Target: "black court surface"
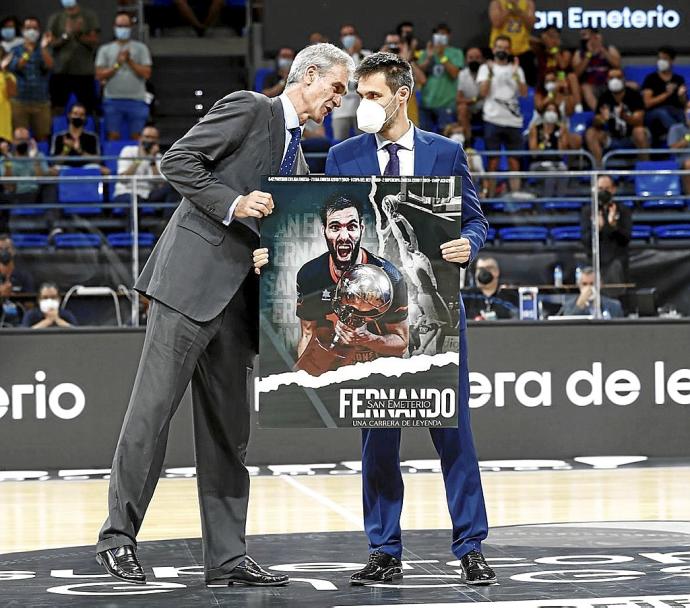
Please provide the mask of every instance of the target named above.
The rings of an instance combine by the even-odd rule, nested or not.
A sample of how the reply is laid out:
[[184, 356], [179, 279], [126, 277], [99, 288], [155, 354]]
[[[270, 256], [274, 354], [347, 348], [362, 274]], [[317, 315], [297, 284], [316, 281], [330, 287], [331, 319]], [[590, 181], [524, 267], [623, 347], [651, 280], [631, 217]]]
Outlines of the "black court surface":
[[690, 608], [690, 522], [652, 522], [647, 521], [524, 525], [492, 529], [484, 554], [499, 575], [499, 584], [488, 587], [469, 587], [461, 582], [457, 563], [449, 552], [449, 532], [441, 530], [405, 532], [405, 567], [403, 583], [368, 587], [350, 587], [347, 577], [366, 560], [366, 540], [361, 532], [340, 532], [254, 536], [249, 538], [249, 552], [262, 566], [291, 575], [291, 585], [281, 588], [205, 588], [201, 571], [201, 544], [199, 539], [163, 541], [140, 543], [139, 555], [149, 580], [145, 586], [123, 584], [103, 574], [94, 561], [93, 546], [0, 555], [0, 608], [55, 608], [64, 606], [98, 608], [274, 607], [326, 608], [367, 606], [380, 608], [409, 606], [451, 608], [474, 605], [506, 608]]

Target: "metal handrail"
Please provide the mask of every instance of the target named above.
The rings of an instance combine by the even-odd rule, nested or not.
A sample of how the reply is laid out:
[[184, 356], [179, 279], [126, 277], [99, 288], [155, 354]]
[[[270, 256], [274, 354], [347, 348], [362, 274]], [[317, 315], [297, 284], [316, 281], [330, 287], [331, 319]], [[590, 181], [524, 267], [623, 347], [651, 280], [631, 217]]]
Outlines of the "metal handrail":
[[690, 149], [686, 148], [650, 148], [636, 149], [625, 149], [611, 150], [604, 155], [602, 159], [602, 166], [605, 167], [608, 160], [616, 156], [627, 156], [652, 155], [658, 156], [671, 155], [682, 155], [680, 154], [690, 155]]

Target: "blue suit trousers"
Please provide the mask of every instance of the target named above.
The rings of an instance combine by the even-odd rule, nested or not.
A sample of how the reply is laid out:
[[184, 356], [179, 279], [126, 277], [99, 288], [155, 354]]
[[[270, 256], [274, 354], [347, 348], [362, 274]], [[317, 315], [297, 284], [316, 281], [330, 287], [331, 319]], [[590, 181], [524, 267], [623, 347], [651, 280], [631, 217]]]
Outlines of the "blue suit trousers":
[[[430, 428], [431, 438], [439, 455], [452, 527], [452, 552], [459, 559], [472, 550], [481, 550], [481, 542], [487, 537], [488, 525], [478, 463], [471, 431], [469, 409], [469, 375], [467, 355], [466, 329], [460, 331], [460, 356], [458, 402], [458, 428]], [[400, 466], [399, 450], [401, 434], [401, 429], [364, 429], [362, 433], [362, 468], [364, 519], [370, 552], [378, 550], [394, 556], [400, 559], [402, 554], [402, 533], [400, 523], [404, 490]]]

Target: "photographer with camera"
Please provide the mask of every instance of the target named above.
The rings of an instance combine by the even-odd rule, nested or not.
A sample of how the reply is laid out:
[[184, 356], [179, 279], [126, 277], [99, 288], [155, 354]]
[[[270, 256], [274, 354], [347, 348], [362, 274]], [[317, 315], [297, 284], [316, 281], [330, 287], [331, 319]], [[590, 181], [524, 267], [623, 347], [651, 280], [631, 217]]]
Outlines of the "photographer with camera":
[[[616, 184], [612, 177], [608, 175], [599, 175], [597, 182], [599, 204], [598, 217], [601, 283], [624, 283], [628, 281], [629, 256], [629, 246], [632, 230], [632, 215], [629, 209], [615, 200]], [[588, 258], [591, 264], [592, 247], [591, 206], [587, 206], [582, 209], [581, 222], [582, 239]]]
[[[159, 131], [154, 125], [148, 125], [142, 130], [141, 138], [138, 145], [131, 145], [123, 147], [118, 158], [118, 177], [136, 176], [141, 177], [161, 177], [160, 170], [160, 158]], [[139, 201], [160, 202], [174, 200], [176, 194], [167, 181], [140, 179], [137, 182], [137, 193]], [[116, 183], [114, 202], [130, 203], [133, 192], [131, 180], [125, 179]]]

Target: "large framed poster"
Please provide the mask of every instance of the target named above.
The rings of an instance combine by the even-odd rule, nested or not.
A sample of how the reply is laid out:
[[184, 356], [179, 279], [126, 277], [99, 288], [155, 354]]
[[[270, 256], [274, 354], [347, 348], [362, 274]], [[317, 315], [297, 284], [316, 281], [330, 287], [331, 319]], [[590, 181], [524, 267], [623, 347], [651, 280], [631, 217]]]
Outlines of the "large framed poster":
[[267, 177], [263, 189], [273, 194], [275, 211], [262, 221], [261, 246], [269, 248], [270, 262], [261, 271], [260, 326], [260, 362], [253, 389], [261, 427], [436, 427], [457, 425], [458, 339], [457, 304], [460, 266], [442, 260], [439, 245], [461, 235], [461, 180], [454, 177], [395, 178], [381, 177]]

